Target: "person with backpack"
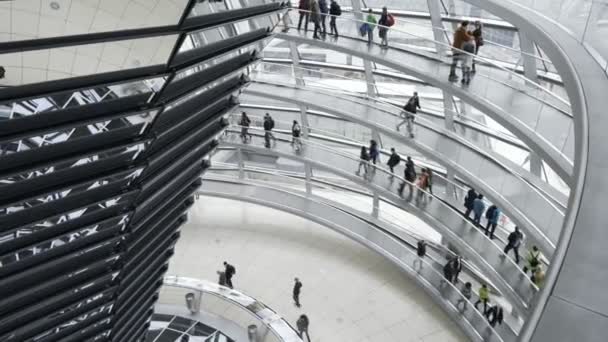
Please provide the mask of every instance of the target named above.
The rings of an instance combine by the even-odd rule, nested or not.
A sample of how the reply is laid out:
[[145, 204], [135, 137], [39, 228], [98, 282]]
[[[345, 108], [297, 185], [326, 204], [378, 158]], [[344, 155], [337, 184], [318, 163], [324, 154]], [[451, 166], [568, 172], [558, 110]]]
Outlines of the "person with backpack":
[[395, 148], [391, 148], [391, 154], [387, 162], [387, 166], [389, 167], [391, 174], [390, 178], [391, 177], [393, 177], [394, 169], [400, 162], [401, 161], [401, 157], [396, 153]]
[[468, 219], [470, 218], [470, 213], [472, 212], [473, 208], [473, 204], [478, 195], [475, 190], [471, 188], [468, 192], [464, 200], [464, 204], [465, 210], [464, 216]]
[[370, 158], [370, 156], [365, 146], [361, 146], [360, 156], [360, 160], [356, 174], [360, 176], [361, 167], [363, 166], [365, 174], [366, 175], [367, 175], [368, 169], [368, 165]]
[[528, 252], [527, 256], [526, 254], [526, 260], [527, 264], [523, 269], [524, 274], [525, 272], [526, 274], [529, 269], [531, 272], [532, 276], [533, 276], [537, 269], [541, 264], [541, 253], [537, 246], [535, 244]]
[[338, 30], [336, 24], [336, 17], [341, 16], [342, 13], [340, 5], [338, 4], [336, 0], [331, 0], [329, 12], [330, 16], [330, 34], [334, 34], [337, 39], [339, 35]]
[[251, 123], [251, 121], [247, 115], [246, 112], [243, 111], [241, 115], [241, 120], [240, 118], [239, 124], [241, 127], [241, 132], [240, 136], [243, 142], [244, 143], [248, 143], [248, 137], [250, 141], [252, 137], [251, 135], [248, 131]]
[[516, 226], [515, 225], [515, 230], [509, 234], [507, 239], [508, 241], [506, 246], [504, 249], [504, 255], [501, 256], [505, 257], [507, 255], [510, 250], [514, 250], [515, 260], [518, 265], [520, 259], [519, 252], [519, 248], [523, 239], [523, 234], [518, 230], [520, 229]]
[[415, 120], [415, 116], [417, 112], [417, 109], [421, 108], [418, 93], [414, 91], [413, 95], [404, 106], [401, 115], [403, 121], [397, 125], [396, 130], [399, 131], [401, 126], [405, 124], [407, 125], [408, 134], [410, 135], [410, 138], [414, 138], [413, 125]]
[[[474, 36], [473, 37], [475, 41], [475, 49], [474, 53], [476, 57], [478, 54], [479, 48], [484, 45], [483, 32], [483, 27], [481, 22], [476, 20], [474, 24], [475, 28], [470, 34], [470, 35]], [[473, 58], [472, 65], [471, 73], [475, 73], [476, 72], [475, 63], [475, 58]]]
[[499, 208], [495, 205], [491, 205], [486, 212], [486, 216], [487, 222], [485, 229], [485, 235], [489, 237], [490, 239], [494, 239], [494, 234], [500, 218], [501, 212]]
[[403, 194], [404, 189], [406, 185], [407, 184], [409, 188], [409, 195], [411, 196], [413, 192], [413, 183], [415, 182], [416, 178], [415, 164], [410, 156], [408, 156], [406, 160], [406, 166], [404, 170], [404, 176], [405, 182], [401, 183], [398, 190], [400, 196], [404, 195]]
[[426, 241], [420, 239], [417, 243], [417, 257], [414, 261], [413, 264], [413, 268], [416, 269], [416, 264], [418, 261], [419, 265], [418, 271], [422, 270], [423, 263], [423, 259], [426, 254], [426, 249], [427, 245]]
[[271, 116], [267, 112], [264, 117], [263, 125], [265, 133], [265, 145], [267, 148], [271, 148], [270, 141], [272, 139], [276, 145], [277, 138], [273, 135], [272, 130], [273, 129], [275, 125], [274, 121]]
[[310, 323], [308, 318], [306, 315], [302, 314], [298, 319], [296, 323], [297, 328], [299, 337], [303, 339], [305, 333], [308, 341], [309, 342], [311, 341], [308, 330], [309, 328], [309, 323]]
[[452, 259], [452, 265], [453, 275], [451, 281], [455, 285], [458, 281], [459, 274], [461, 273], [462, 269], [462, 257], [460, 256], [456, 256], [456, 257]]
[[[470, 300], [472, 296], [472, 284], [469, 282], [467, 282], [462, 286], [461, 291], [462, 297], [457, 300], [456, 304], [456, 308], [459, 309], [459, 310], [461, 314], [465, 312], [466, 311], [468, 307], [468, 303]], [[460, 308], [460, 304], [463, 304], [461, 310]]]
[[326, 35], [326, 19], [329, 11], [327, 3], [327, 0], [318, 0], [318, 3], [320, 11], [320, 25], [322, 28], [322, 33], [325, 38]]
[[443, 284], [447, 281], [451, 283], [453, 278], [454, 273], [453, 264], [451, 259], [449, 259], [443, 268], [443, 274], [445, 279], [440, 281]]
[[377, 23], [377, 21], [375, 17], [371, 8], [368, 11], [368, 15], [367, 15], [365, 24], [363, 25], [367, 24], [368, 45], [371, 45], [373, 41], [373, 31]]
[[456, 68], [458, 64], [461, 60], [462, 54], [461, 50], [464, 43], [469, 40], [470, 36], [466, 28], [469, 26], [469, 21], [465, 19], [460, 25], [454, 33], [453, 37], [452, 46], [452, 63], [450, 67], [449, 81], [454, 82], [458, 81], [458, 77], [456, 74]]
[[483, 302], [483, 312], [484, 316], [486, 314], [489, 300], [489, 289], [488, 289], [486, 284], [481, 284], [483, 285], [479, 288], [478, 295], [479, 299], [475, 302], [474, 306], [478, 311], [478, 305]]
[[497, 323], [500, 325], [502, 324], [504, 317], [503, 309], [499, 305], [495, 305], [491, 307], [485, 313], [486, 317], [490, 325], [490, 326], [495, 327]]
[[236, 270], [234, 266], [224, 261], [223, 264], [225, 268], [225, 271], [224, 271], [226, 279], [226, 284], [229, 288], [233, 289], [233, 284], [232, 279], [235, 274], [236, 274]]
[[480, 225], [480, 223], [482, 215], [485, 209], [485, 204], [483, 200], [483, 196], [482, 194], [478, 194], [477, 198], [473, 201], [473, 207], [474, 217], [473, 222], [478, 228]]
[[463, 43], [462, 50], [464, 51], [461, 56], [462, 60], [462, 78], [461, 83], [466, 85], [470, 84], [471, 76], [471, 72], [474, 58], [475, 48], [475, 41], [473, 37], [469, 36], [467, 40]]
[[379, 37], [381, 38], [381, 48], [388, 48], [388, 31], [390, 27], [394, 25], [394, 17], [388, 13], [386, 6], [382, 8], [382, 13], [380, 18], [378, 22]]
[[299, 121], [294, 120], [292, 126], [292, 140], [291, 144], [296, 150], [300, 150], [302, 148], [302, 144], [300, 136], [301, 136], [301, 128], [298, 122]]
[[302, 30], [301, 29], [302, 23], [304, 19], [304, 23], [305, 32], [307, 32], [310, 12], [310, 0], [299, 0], [299, 7], [298, 5], [299, 12], [298, 31]]

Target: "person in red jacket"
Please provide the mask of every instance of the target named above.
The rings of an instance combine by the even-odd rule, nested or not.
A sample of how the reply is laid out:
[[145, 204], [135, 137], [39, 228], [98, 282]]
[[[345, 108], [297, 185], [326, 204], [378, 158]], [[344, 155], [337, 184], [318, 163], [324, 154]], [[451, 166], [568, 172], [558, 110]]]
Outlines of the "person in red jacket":
[[309, 18], [310, 10], [310, 0], [300, 0], [298, 8], [299, 8], [299, 15], [298, 30], [301, 30], [301, 26], [304, 18], [305, 25], [304, 23], [305, 31], [307, 31], [308, 27]]

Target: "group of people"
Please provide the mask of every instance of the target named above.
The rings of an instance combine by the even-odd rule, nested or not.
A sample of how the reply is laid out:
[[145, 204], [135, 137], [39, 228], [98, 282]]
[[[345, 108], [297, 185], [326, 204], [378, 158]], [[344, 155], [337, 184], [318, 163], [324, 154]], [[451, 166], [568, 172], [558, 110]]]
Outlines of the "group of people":
[[[276, 145], [277, 138], [273, 135], [273, 130], [275, 126], [275, 122], [269, 113], [265, 113], [263, 120], [264, 136], [264, 147], [270, 148], [274, 145]], [[248, 115], [243, 110], [238, 124], [241, 128], [240, 138], [244, 144], [249, 143], [252, 139], [252, 134], [248, 132], [252, 122]], [[291, 129], [292, 139], [291, 144], [296, 150], [300, 150], [303, 146], [301, 138], [302, 129], [297, 120], [294, 120]]]
[[324, 38], [327, 34], [326, 27], [327, 16], [330, 16], [330, 35], [334, 35], [337, 39], [338, 35], [338, 31], [336, 23], [336, 18], [342, 14], [340, 5], [338, 4], [336, 0], [331, 0], [329, 7], [326, 0], [300, 0], [298, 5], [299, 13], [298, 30], [301, 30], [302, 24], [304, 21], [304, 27], [305, 31], [308, 31], [308, 24], [310, 20], [314, 25], [314, 30], [313, 39], [321, 39], [321, 34]]
[[370, 8], [364, 22], [359, 29], [362, 36], [367, 35], [368, 39], [368, 43], [370, 46], [373, 42], [373, 33], [376, 26], [378, 26], [378, 34], [381, 40], [380, 44], [381, 48], [388, 48], [388, 32], [389, 28], [395, 24], [395, 20], [394, 16], [388, 13], [387, 7], [383, 7], [381, 14], [379, 19], [377, 20], [371, 8]]
[[[226, 261], [223, 261], [224, 270], [216, 272], [219, 276], [218, 284], [232, 289], [234, 288], [233, 284], [232, 279], [236, 273], [236, 267]], [[305, 334], [309, 342], [310, 342], [310, 337], [308, 333], [309, 321], [308, 317], [303, 313], [299, 318], [296, 323], [297, 328], [300, 338], [303, 338], [304, 334]], [[294, 304], [297, 308], [301, 308], [300, 299], [300, 295], [303, 285], [299, 278], [295, 277], [294, 280], [294, 284], [292, 292], [293, 296]]]
[[[464, 201], [465, 210], [464, 215], [467, 219], [470, 219], [470, 214], [473, 213], [473, 222], [477, 227], [481, 226], [481, 218], [484, 212], [487, 222], [484, 231], [485, 235], [491, 239], [495, 238], [495, 232], [502, 213], [500, 209], [495, 205], [491, 205], [486, 209], [486, 205], [483, 199], [483, 195], [477, 193], [474, 189], [470, 189], [467, 194]], [[531, 272], [531, 280], [539, 287], [543, 287], [545, 275], [542, 265], [542, 261], [541, 254], [537, 246], [532, 246], [526, 257], [526, 264], [523, 269], [524, 273]], [[507, 244], [503, 251], [503, 257], [509, 254], [508, 252], [513, 251], [515, 257], [515, 261], [518, 265], [520, 260], [519, 247], [521, 246], [524, 237], [517, 225], [507, 238]]]
[[474, 55], [477, 55], [480, 47], [484, 45], [483, 32], [483, 27], [481, 21], [475, 21], [472, 28], [470, 26], [470, 22], [466, 20], [461, 22], [459, 26], [453, 35], [452, 48], [452, 63], [450, 69], [449, 79], [452, 83], [458, 81], [458, 77], [456, 74], [456, 69], [459, 63], [461, 64], [462, 76], [461, 82], [466, 85], [470, 84], [472, 74], [476, 72]]

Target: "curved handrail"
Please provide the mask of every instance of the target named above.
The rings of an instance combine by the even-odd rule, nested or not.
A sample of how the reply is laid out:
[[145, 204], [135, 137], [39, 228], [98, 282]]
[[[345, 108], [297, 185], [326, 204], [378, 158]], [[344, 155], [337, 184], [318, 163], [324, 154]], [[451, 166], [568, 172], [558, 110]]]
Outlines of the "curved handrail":
[[[308, 87], [310, 82], [315, 87], [321, 88], [327, 90], [331, 90], [338, 93], [343, 93], [351, 96], [355, 96], [359, 97], [363, 95], [364, 97], [373, 99], [375, 101], [388, 105], [398, 107], [395, 103], [382, 97], [376, 96], [371, 97], [366, 93], [363, 94], [325, 85], [321, 82], [306, 79], [305, 82]], [[368, 82], [362, 79], [357, 79], [337, 74], [301, 67], [297, 67], [293, 65], [288, 66], [281, 63], [263, 61], [259, 64], [266, 64], [288, 68], [296, 68], [334, 77], [345, 79], [345, 80], [361, 82], [367, 84], [383, 89], [390, 89], [391, 92], [396, 92], [396, 90], [387, 86], [379, 85], [378, 83]], [[460, 112], [446, 108], [432, 106], [425, 106], [425, 109], [429, 108], [431, 110], [442, 113], [447, 112], [460, 117]], [[502, 139], [519, 139], [507, 131], [498, 131], [489, 127], [495, 134], [500, 134], [506, 136]], [[466, 120], [481, 126], [487, 127], [487, 125], [469, 116], [466, 116]], [[265, 70], [264, 69], [263, 74], [271, 74], [285, 76], [287, 75]], [[412, 95], [403, 93], [402, 96], [407, 97]], [[273, 83], [285, 83], [278, 81], [273, 81]], [[269, 82], [265, 80], [260, 80], [263, 82]], [[292, 75], [287, 77], [296, 77]]]
[[[534, 54], [529, 53], [504, 45], [498, 43], [490, 40], [484, 37], [484, 43], [507, 49], [515, 52], [521, 54], [532, 57], [540, 61], [547, 63], [553, 64], [550, 60], [541, 57]], [[405, 19], [401, 16], [397, 15], [399, 22], [403, 22], [408, 23], [419, 26], [424, 26], [443, 31], [445, 33], [453, 33], [454, 31], [444, 27], [440, 27], [434, 26], [431, 22], [430, 24], [425, 22], [423, 23], [413, 21]], [[364, 11], [357, 11], [350, 9], [344, 10], [343, 8], [343, 12], [355, 13], [359, 13], [364, 15], [368, 13]], [[373, 10], [374, 14], [378, 14], [378, 10]], [[292, 9], [298, 9], [296, 8], [292, 6]]]
[[[453, 51], [458, 51], [459, 54], [463, 54], [484, 62], [492, 66], [505, 72], [511, 76], [519, 79], [523, 81], [527, 84], [547, 94], [561, 103], [569, 107], [570, 103], [557, 94], [546, 88], [540, 84], [506, 68], [493, 61], [486, 58], [477, 56], [474, 54], [470, 53], [458, 48], [452, 47], [451, 45], [407, 32], [406, 31], [377, 24], [375, 24], [376, 27], [380, 27], [414, 37], [421, 40], [427, 41], [433, 44], [442, 46]], [[322, 14], [327, 17], [334, 17], [338, 20], [344, 20], [362, 24], [367, 22], [364, 20], [349, 18], [342, 18], [339, 16], [335, 16], [328, 14]], [[311, 13], [311, 11], [297, 9], [300, 11]], [[278, 26], [285, 25], [282, 21]], [[289, 11], [285, 14], [288, 15]]]
[[[418, 259], [413, 250], [398, 248], [402, 243], [393, 237], [386, 236], [379, 231], [375, 231], [381, 236], [364, 236], [360, 233], [342, 225], [313, 214], [309, 210], [305, 211], [291, 207], [280, 202], [241, 193], [232, 195], [228, 191], [218, 190], [205, 190], [204, 185], [200, 193], [204, 195], [216, 196], [245, 201], [284, 211], [313, 221], [336, 231], [356, 241], [369, 248], [378, 252], [389, 260], [395, 263], [426, 290], [430, 292], [431, 297], [459, 322], [462, 328], [476, 341], [494, 342], [495, 341], [514, 342], [514, 335], [511, 335], [507, 341], [501, 335], [497, 333], [496, 328], [490, 326], [487, 320], [478, 310], [474, 310], [470, 301], [463, 297], [459, 289], [449, 282], [442, 281], [445, 277], [439, 272], [425, 259], [420, 260], [424, 266], [417, 270], [413, 265], [413, 261]], [[455, 304], [460, 298], [469, 305], [470, 309], [466, 311], [466, 317], [457, 311]], [[263, 186], [240, 180], [236, 181], [216, 180], [216, 182], [224, 183], [228, 182], [239, 186], [248, 185], [258, 188]], [[274, 187], [265, 187], [270, 191], [284, 193], [281, 189]], [[305, 198], [301, 194], [289, 193], [295, 198]], [[314, 206], [322, 205], [313, 201]], [[207, 184], [214, 181], [210, 179]], [[386, 246], [388, 242], [392, 246]], [[510, 334], [514, 334], [512, 329]], [[470, 314], [474, 315], [469, 318]]]
[[[527, 312], [530, 298], [523, 300], [523, 298], [532, 296], [539, 289], [524, 274], [511, 258], [501, 258], [500, 264], [521, 275], [516, 282], [525, 282], [525, 285], [518, 284], [518, 288], [513, 287], [499, 271], [485, 258], [481, 257], [480, 253], [462, 236], [456, 235], [450, 226], [433, 216], [424, 213], [424, 208], [429, 204], [440, 206], [443, 215], [452, 215], [464, 224], [460, 227], [472, 225], [462, 218], [462, 214], [454, 208], [443, 201], [438, 197], [425, 190], [419, 189], [416, 184], [407, 181], [399, 175], [391, 173], [382, 167], [374, 165], [372, 175], [368, 176], [358, 177], [335, 166], [320, 162], [308, 156], [299, 157], [300, 153], [270, 150], [272, 154], [287, 158], [299, 160], [301, 158], [315, 167], [337, 174], [357, 183], [381, 192], [383, 196], [388, 196], [398, 201], [399, 196], [392, 191], [393, 186], [400, 183], [408, 185], [413, 189], [418, 189], [418, 195], [415, 202], [413, 192], [406, 198], [399, 198], [403, 203], [407, 203], [406, 208], [410, 208], [415, 211], [423, 210], [418, 216], [432, 225], [438, 224], [439, 229], [444, 229], [446, 234], [450, 235], [454, 242], [462, 247], [463, 255], [467, 254], [489, 273], [493, 274], [493, 279], [497, 281], [497, 286], [521, 313]], [[352, 163], [354, 168], [361, 161], [358, 157], [354, 157], [349, 153], [336, 150], [317, 143], [302, 139], [303, 151], [314, 150], [321, 151], [337, 157], [341, 157]], [[243, 145], [237, 142], [230, 142], [230, 140], [238, 141], [240, 132], [228, 129], [229, 140], [225, 143], [258, 153], [269, 153], [267, 148], [250, 145]], [[503, 255], [503, 248], [498, 246], [495, 241], [490, 239], [476, 229], [472, 229], [476, 239], [478, 238], [495, 252], [495, 256]], [[394, 180], [389, 181], [391, 188], [385, 188], [381, 180]], [[430, 200], [420, 202], [419, 198], [426, 198]]]
[[163, 278], [163, 286], [176, 287], [200, 292], [215, 296], [235, 305], [257, 318], [259, 322], [268, 328], [280, 341], [287, 342], [303, 342], [296, 331], [287, 321], [266, 305], [258, 301], [258, 300], [243, 293], [217, 284], [210, 281], [193, 278], [174, 275], [168, 275]]

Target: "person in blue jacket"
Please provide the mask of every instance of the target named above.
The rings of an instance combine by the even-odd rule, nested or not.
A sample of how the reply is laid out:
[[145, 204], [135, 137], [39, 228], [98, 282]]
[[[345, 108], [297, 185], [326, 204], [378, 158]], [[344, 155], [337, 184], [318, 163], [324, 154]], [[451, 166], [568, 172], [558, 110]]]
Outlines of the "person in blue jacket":
[[327, 5], [327, 0], [319, 0], [319, 6], [321, 15], [320, 18], [320, 25], [322, 28], [322, 32], [323, 36], [326, 36], [326, 19], [329, 12], [328, 3]]
[[473, 205], [474, 218], [473, 222], [479, 227], [480, 225], [480, 221], [483, 213], [485, 209], [485, 204], [483, 201], [483, 195], [479, 194], [477, 198], [474, 200]]
[[485, 230], [485, 235], [489, 236], [490, 239], [494, 239], [494, 233], [496, 229], [501, 213], [500, 209], [495, 205], [491, 205], [486, 212], [487, 224]]

